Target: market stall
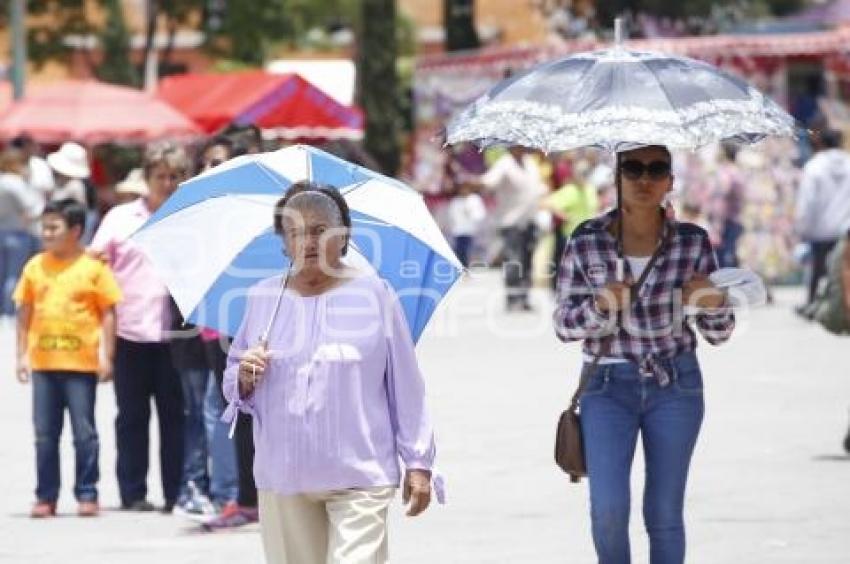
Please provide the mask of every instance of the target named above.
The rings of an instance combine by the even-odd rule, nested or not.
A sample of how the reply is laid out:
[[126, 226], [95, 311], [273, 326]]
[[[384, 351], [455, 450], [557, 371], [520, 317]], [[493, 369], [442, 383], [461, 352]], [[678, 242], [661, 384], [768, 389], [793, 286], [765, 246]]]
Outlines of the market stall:
[[0, 118], [0, 139], [7, 140], [21, 134], [27, 134], [41, 144], [57, 145], [66, 141], [74, 141], [89, 145], [104, 143], [142, 143], [161, 138], [192, 138], [201, 135], [201, 130], [181, 113], [160, 100], [136, 89], [93, 81], [81, 81], [67, 80], [32, 87], [23, 99], [10, 104]]
[[341, 104], [297, 74], [273, 74], [263, 71], [243, 71], [224, 74], [190, 74], [167, 77], [160, 82], [158, 96], [186, 115], [207, 133], [215, 133], [231, 125], [240, 126], [254, 125], [260, 128], [266, 137], [279, 137], [287, 139], [360, 139], [363, 134], [363, 114], [358, 108]]
[[[445, 156], [440, 138], [445, 121], [459, 109], [472, 101], [509, 73], [517, 72], [541, 62], [577, 52], [596, 49], [604, 44], [596, 41], [579, 40], [550, 45], [492, 48], [458, 54], [448, 54], [423, 57], [418, 60], [414, 77], [415, 129], [412, 144], [413, 155], [408, 173], [417, 187], [427, 193], [440, 192]], [[795, 67], [811, 67], [811, 72], [824, 74], [836, 95], [850, 95], [850, 28], [845, 27], [826, 31], [762, 35], [725, 35], [637, 40], [627, 42], [631, 49], [658, 51], [701, 59], [743, 76], [750, 82], [784, 106], [793, 109], [797, 98], [807, 94], [804, 87], [797, 87], [794, 78]]]

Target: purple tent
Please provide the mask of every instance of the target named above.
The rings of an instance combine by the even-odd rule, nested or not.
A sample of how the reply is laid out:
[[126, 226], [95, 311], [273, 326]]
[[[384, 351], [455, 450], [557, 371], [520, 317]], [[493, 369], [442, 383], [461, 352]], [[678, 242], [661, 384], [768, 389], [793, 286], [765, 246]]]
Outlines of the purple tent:
[[826, 27], [832, 27], [840, 25], [844, 23], [850, 23], [850, 0], [833, 0], [833, 1], [815, 6], [788, 17], [785, 21], [792, 21], [802, 23], [807, 23], [820, 24]]

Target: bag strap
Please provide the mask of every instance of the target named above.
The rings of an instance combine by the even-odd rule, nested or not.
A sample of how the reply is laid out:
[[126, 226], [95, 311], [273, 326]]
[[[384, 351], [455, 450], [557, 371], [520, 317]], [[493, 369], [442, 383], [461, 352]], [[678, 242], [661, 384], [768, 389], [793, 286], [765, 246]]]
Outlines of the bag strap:
[[[578, 409], [579, 398], [584, 392], [591, 377], [595, 372], [602, 357], [606, 356], [610, 353], [615, 335], [614, 333], [605, 336], [599, 351], [595, 356], [590, 366], [582, 370], [579, 383], [571, 399], [568, 411], [576, 413]], [[647, 264], [638, 280], [630, 288], [630, 295], [632, 304], [636, 300], [641, 288], [648, 277], [651, 270], [663, 252], [669, 239], [669, 232], [666, 232]]]

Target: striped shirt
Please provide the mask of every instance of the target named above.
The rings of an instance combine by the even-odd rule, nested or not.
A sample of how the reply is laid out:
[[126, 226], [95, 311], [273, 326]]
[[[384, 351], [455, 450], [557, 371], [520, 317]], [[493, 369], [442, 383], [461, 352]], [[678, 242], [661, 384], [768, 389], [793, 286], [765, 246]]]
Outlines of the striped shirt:
[[[729, 338], [736, 322], [731, 307], [689, 312], [682, 307], [682, 286], [696, 275], [708, 275], [717, 269], [717, 261], [705, 230], [693, 224], [664, 219], [664, 242], [658, 259], [651, 268], [635, 302], [621, 316], [600, 311], [595, 304], [593, 296], [616, 278], [618, 260], [616, 240], [608, 229], [617, 216], [613, 211], [583, 223], [576, 230], [568, 243], [560, 264], [554, 323], [557, 336], [564, 342], [584, 340], [584, 353], [593, 356], [600, 354], [605, 336], [614, 334], [607, 356], [629, 360], [639, 365], [643, 374], [657, 377], [663, 386], [669, 379], [658, 359], [667, 359], [696, 348], [696, 337], [691, 325], [695, 326], [710, 344], [720, 344]], [[627, 277], [636, 279], [626, 261], [625, 270]]]

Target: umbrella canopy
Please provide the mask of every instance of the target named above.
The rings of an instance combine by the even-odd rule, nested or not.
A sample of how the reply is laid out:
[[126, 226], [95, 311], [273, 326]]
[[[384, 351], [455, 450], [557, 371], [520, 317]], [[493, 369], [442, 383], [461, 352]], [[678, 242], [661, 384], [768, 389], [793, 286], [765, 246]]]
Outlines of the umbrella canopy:
[[794, 120], [775, 103], [745, 82], [707, 63], [684, 57], [630, 50], [617, 46], [610, 49], [581, 53], [545, 63], [499, 83], [449, 122], [446, 141], [451, 144], [468, 141], [484, 146], [495, 144], [521, 145], [548, 151], [558, 151], [587, 146], [616, 150], [636, 145], [660, 144], [675, 149], [693, 149], [717, 140], [730, 139], [752, 142], [769, 135], [792, 135]]
[[94, 81], [62, 81], [34, 88], [21, 100], [12, 104], [0, 119], [0, 138], [8, 139], [23, 133], [29, 134], [38, 142], [52, 144], [73, 141], [89, 144], [108, 142], [145, 142], [164, 137], [193, 137], [201, 134], [200, 129], [183, 115], [163, 102], [140, 91], [132, 88], [107, 84]]
[[192, 74], [169, 77], [160, 82], [158, 95], [194, 121], [208, 133], [214, 133], [231, 124], [242, 125], [255, 125], [263, 129], [272, 129], [284, 137], [303, 137], [346, 138], [363, 136], [363, 115], [357, 108], [344, 106], [296, 74], [272, 74], [262, 71], [245, 71], [226, 74]]
[[462, 268], [418, 193], [398, 181], [347, 162], [312, 147], [297, 145], [274, 152], [238, 157], [185, 182], [133, 237], [153, 262], [185, 318], [190, 322], [234, 335], [244, 314], [246, 290], [262, 279], [283, 273], [290, 263], [282, 253], [282, 242], [273, 230], [273, 206], [294, 182], [307, 179], [337, 187], [343, 194], [352, 212], [352, 235], [346, 260], [353, 266], [375, 272], [396, 289], [414, 339], [418, 339], [441, 299], [462, 273]]

